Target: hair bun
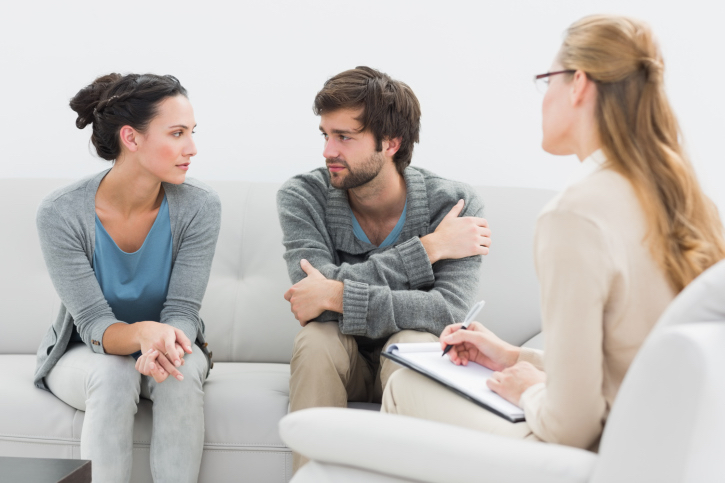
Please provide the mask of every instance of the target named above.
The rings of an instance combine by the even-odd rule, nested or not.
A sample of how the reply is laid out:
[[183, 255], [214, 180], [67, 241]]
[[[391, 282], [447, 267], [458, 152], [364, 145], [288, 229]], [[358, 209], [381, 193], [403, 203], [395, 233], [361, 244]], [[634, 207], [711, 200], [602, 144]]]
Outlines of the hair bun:
[[640, 61], [641, 67], [644, 71], [648, 82], [657, 83], [661, 82], [663, 76], [664, 68], [663, 62], [661, 60], [654, 58], [648, 57], [644, 58]]
[[78, 114], [76, 121], [77, 128], [82, 129], [93, 122], [94, 118], [94, 110], [101, 100], [104, 99], [111, 87], [123, 77], [117, 73], [112, 73], [97, 78], [89, 85], [80, 90], [71, 100], [69, 104], [72, 110]]

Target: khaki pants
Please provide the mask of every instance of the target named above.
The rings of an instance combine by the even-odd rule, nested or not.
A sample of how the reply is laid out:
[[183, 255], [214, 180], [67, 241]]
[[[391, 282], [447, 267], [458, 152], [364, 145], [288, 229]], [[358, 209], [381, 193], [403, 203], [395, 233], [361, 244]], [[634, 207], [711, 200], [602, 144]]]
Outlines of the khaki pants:
[[405, 415], [459, 426], [513, 438], [540, 441], [531, 431], [526, 422], [512, 423], [479, 406], [460, 396], [437, 382], [407, 368], [403, 368], [391, 377], [383, 396], [382, 412]]
[[[393, 335], [385, 341], [372, 341], [368, 344], [358, 344], [353, 336], [341, 334], [338, 322], [310, 322], [300, 331], [295, 339], [293, 355], [291, 362], [290, 397], [290, 412], [315, 407], [346, 407], [348, 402], [380, 402], [383, 391], [391, 375], [402, 367], [387, 359], [379, 355], [390, 344], [402, 342], [437, 342], [439, 338], [427, 332], [404, 330]], [[295, 471], [308, 460], [293, 452], [293, 470]]]

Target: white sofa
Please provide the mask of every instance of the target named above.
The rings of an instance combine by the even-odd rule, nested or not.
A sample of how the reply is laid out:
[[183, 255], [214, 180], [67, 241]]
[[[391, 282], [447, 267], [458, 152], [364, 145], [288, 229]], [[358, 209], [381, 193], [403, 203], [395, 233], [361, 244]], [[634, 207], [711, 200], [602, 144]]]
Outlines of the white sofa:
[[605, 427], [598, 455], [583, 450], [557, 445], [522, 441], [434, 422], [387, 414], [319, 408], [302, 411], [286, 416], [280, 423], [281, 436], [290, 446], [312, 460], [293, 477], [292, 483], [447, 483], [451, 481], [553, 483], [720, 483], [725, 481], [725, 350], [725, 260], [704, 273], [676, 298], [664, 314], [636, 357], [624, 380]]
[[[205, 386], [206, 437], [199, 482], [287, 482], [291, 477], [291, 454], [278, 435], [278, 421], [288, 413], [288, 378], [293, 339], [299, 327], [282, 295], [290, 285], [282, 255], [281, 233], [276, 213], [275, 196], [278, 185], [232, 181], [208, 182], [220, 195], [223, 207], [221, 233], [202, 310], [215, 365]], [[36, 350], [42, 336], [57, 313], [59, 301], [46, 272], [36, 235], [35, 212], [42, 197], [71, 180], [0, 179], [0, 227], [0, 304], [4, 315], [0, 330], [0, 456], [80, 458], [79, 441], [84, 414], [32, 385]], [[555, 193], [537, 189], [479, 187], [493, 232], [493, 249], [482, 265], [480, 295], [488, 301], [481, 318], [503, 338], [517, 344], [541, 344], [539, 339], [530, 340], [540, 332], [538, 290], [532, 262], [532, 240], [536, 214]], [[135, 422], [133, 482], [151, 482], [149, 466], [150, 402], [142, 399]]]

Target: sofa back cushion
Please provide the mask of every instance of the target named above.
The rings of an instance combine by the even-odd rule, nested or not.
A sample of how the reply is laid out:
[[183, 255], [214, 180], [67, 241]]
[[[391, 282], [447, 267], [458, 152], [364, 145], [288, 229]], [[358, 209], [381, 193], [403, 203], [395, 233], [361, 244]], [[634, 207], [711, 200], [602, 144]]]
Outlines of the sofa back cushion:
[[[201, 315], [205, 322], [207, 339], [216, 361], [288, 363], [291, 357], [293, 340], [300, 327], [282, 296], [290, 285], [283, 257], [282, 235], [276, 212], [276, 192], [279, 184], [236, 181], [207, 181], [219, 194], [222, 201], [222, 226]], [[57, 313], [60, 303], [47, 274], [37, 238], [35, 212], [41, 200], [55, 188], [68, 184], [70, 180], [0, 179], [0, 201], [5, 208], [0, 215], [3, 236], [0, 240], [0, 300], [5, 318], [0, 325], [0, 353], [35, 353], [40, 340]], [[509, 342], [520, 344], [540, 331], [538, 292], [532, 257], [532, 241], [536, 216], [546, 202], [554, 196], [553, 191], [523, 188], [479, 187], [479, 192], [485, 204], [485, 212], [493, 231], [492, 251], [482, 265], [479, 298], [485, 298], [487, 304], [479, 319]]]

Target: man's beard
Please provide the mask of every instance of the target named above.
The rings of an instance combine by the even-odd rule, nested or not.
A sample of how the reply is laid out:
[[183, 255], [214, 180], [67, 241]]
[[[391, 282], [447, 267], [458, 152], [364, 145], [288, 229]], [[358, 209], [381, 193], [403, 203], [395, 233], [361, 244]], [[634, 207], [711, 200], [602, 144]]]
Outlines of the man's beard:
[[347, 176], [341, 176], [337, 173], [330, 172], [330, 182], [334, 188], [345, 190], [356, 188], [365, 185], [374, 179], [380, 172], [384, 166], [385, 160], [382, 152], [374, 152], [369, 158], [353, 171], [350, 168], [346, 161], [338, 158], [327, 158], [327, 164], [339, 164], [344, 166], [347, 170]]

